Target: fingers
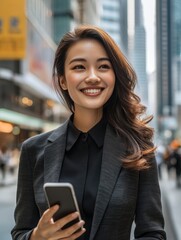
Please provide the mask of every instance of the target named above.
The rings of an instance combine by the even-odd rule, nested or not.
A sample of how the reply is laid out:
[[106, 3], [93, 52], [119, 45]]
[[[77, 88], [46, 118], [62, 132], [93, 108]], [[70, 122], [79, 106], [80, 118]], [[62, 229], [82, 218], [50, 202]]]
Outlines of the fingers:
[[85, 233], [86, 230], [84, 229], [86, 228], [82, 228], [81, 230], [75, 233], [70, 236], [65, 238], [61, 238], [61, 240], [73, 240], [78, 238], [84, 233]]
[[[41, 224], [40, 223], [42, 235], [45, 237], [51, 237], [51, 239], [55, 239], [64, 238], [70, 237], [73, 233], [74, 234], [76, 235], [71, 239], [77, 239], [74, 237], [82, 235], [85, 231], [85, 229], [83, 230], [84, 221], [79, 221], [79, 213], [77, 212], [72, 213], [56, 221], [57, 222], [51, 221], [53, 216], [60, 206], [56, 205], [52, 207], [49, 210], [45, 211], [42, 217]], [[77, 219], [77, 223], [76, 223], [69, 227], [65, 229], [61, 229], [69, 223]]]
[[73, 212], [75, 213], [72, 213], [59, 220], [56, 221], [54, 225], [57, 229], [58, 230], [64, 227], [65, 225], [74, 220], [77, 219], [78, 222], [79, 220], [78, 221], [79, 213], [77, 212]]
[[84, 229], [83, 226], [85, 223], [86, 222], [82, 221], [82, 220], [77, 223], [63, 230], [62, 229], [58, 231], [57, 232], [55, 236], [57, 240], [58, 239], [61, 238], [63, 240], [63, 239], [70, 240], [75, 239], [82, 235], [85, 231], [85, 227]]
[[59, 205], [55, 205], [51, 207], [44, 212], [42, 216], [42, 221], [46, 222], [45, 223], [50, 221], [50, 219], [54, 217], [52, 216], [56, 213], [60, 206]]
[[[59, 205], [55, 205], [45, 211], [39, 221], [38, 224], [35, 229], [34, 229], [30, 240], [47, 239], [52, 235], [51, 227], [54, 223], [53, 219], [52, 218], [53, 216], [59, 208]], [[49, 231], [50, 229], [50, 233], [49, 235]]]
[[49, 236], [51, 236], [52, 232], [51, 231], [49, 235], [49, 231], [49, 230], [53, 224], [52, 218], [56, 211], [58, 210], [59, 206], [57, 205], [54, 206], [46, 210], [43, 214], [38, 223], [37, 227], [33, 230], [30, 240], [47, 239], [48, 239]]
[[[44, 212], [38, 224], [33, 233], [32, 238], [33, 236], [35, 237], [31, 239], [53, 239], [57, 240], [60, 239], [64, 239], [68, 240], [75, 239], [82, 235], [85, 231], [83, 227], [84, 223], [84, 221], [79, 221], [79, 213], [77, 212], [72, 213], [60, 219], [55, 222], [52, 220], [54, 214], [55, 214], [59, 207], [58, 205], [55, 205]], [[64, 229], [63, 229], [68, 223], [72, 222], [72, 221], [77, 223], [73, 223], [73, 225]]]

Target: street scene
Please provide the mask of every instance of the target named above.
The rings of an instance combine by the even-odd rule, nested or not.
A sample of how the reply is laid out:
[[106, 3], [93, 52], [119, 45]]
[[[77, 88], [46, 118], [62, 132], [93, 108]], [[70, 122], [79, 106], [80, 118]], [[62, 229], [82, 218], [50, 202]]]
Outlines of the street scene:
[[[85, 221], [80, 221], [81, 232], [71, 232], [72, 239], [118, 240], [119, 235], [122, 239], [131, 240], [135, 239], [132, 221], [135, 211], [134, 206], [138, 207], [138, 229], [135, 233], [141, 238], [162, 239], [173, 240], [181, 240], [181, 79], [181, 1], [177, 0], [44, 0], [1, 0], [0, 13], [0, 240], [14, 240], [25, 239], [22, 230], [26, 226], [32, 230], [34, 222], [29, 220], [28, 214], [34, 211], [34, 221], [38, 222], [37, 206], [42, 214], [45, 209], [45, 202], [42, 202], [43, 182], [70, 182], [78, 196], [77, 201]], [[65, 223], [63, 218], [61, 231], [52, 233], [52, 239], [63, 239], [67, 236], [62, 229]], [[17, 227], [11, 235], [11, 230], [15, 226], [14, 213], [16, 205], [16, 196], [19, 200], [17, 207]], [[48, 231], [37, 230], [43, 239], [49, 239]], [[20, 180], [20, 195], [16, 195], [18, 176]], [[160, 185], [161, 195], [155, 193]], [[37, 234], [33, 232], [33, 240], [36, 240]], [[110, 229], [114, 229], [114, 236], [111, 236]], [[28, 216], [22, 216], [26, 212]]]

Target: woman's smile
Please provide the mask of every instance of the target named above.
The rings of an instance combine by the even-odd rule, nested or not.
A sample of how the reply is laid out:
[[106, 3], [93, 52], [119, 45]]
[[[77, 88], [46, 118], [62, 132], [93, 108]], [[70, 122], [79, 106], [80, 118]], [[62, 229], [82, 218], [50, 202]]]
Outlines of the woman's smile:
[[103, 88], [83, 88], [85, 89], [81, 89], [81, 92], [87, 96], [95, 97], [99, 95], [100, 95], [103, 90]]

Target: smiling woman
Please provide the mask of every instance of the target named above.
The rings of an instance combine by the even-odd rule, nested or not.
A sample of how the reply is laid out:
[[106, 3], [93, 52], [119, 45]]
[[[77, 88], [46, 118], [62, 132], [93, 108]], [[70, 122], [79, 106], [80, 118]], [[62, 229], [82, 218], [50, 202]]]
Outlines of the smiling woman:
[[[144, 118], [146, 109], [141, 103], [140, 98], [134, 92], [136, 81], [136, 74], [119, 48], [108, 34], [98, 27], [92, 26], [80, 26], [72, 32], [68, 32], [62, 39], [57, 48], [53, 69], [53, 81], [55, 89], [64, 100], [72, 113], [69, 119], [61, 126], [53, 131], [41, 134], [27, 140], [22, 147], [18, 181], [17, 204], [15, 211], [16, 224], [12, 231], [13, 240], [21, 240], [61, 239], [98, 240], [102, 239], [121, 240], [130, 240], [131, 226], [135, 219], [135, 239], [166, 239], [162, 212], [160, 191], [157, 173], [157, 168], [154, 154], [155, 148], [152, 143], [153, 129], [148, 126], [151, 116]], [[55, 205], [48, 208], [43, 191], [43, 185], [47, 182], [67, 182], [73, 184], [80, 212], [75, 212], [54, 221], [54, 215], [62, 206]], [[64, 226], [76, 219], [79, 214], [82, 220], [65, 229]]]

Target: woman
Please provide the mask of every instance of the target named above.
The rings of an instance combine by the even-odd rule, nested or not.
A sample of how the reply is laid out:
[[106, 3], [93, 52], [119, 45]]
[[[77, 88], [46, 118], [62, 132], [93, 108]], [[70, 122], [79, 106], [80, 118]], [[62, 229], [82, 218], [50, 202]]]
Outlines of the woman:
[[[95, 26], [82, 26], [66, 34], [61, 41], [56, 52], [53, 71], [55, 89], [63, 97], [72, 113], [71, 117], [59, 128], [51, 132], [41, 134], [29, 139], [23, 144], [20, 162], [17, 198], [17, 204], [15, 212], [15, 218], [16, 224], [12, 232], [13, 239], [47, 240], [54, 239], [126, 240], [130, 239], [131, 226], [134, 220], [136, 224], [135, 233], [135, 239], [166, 239], [166, 235], [163, 229], [164, 223], [162, 213], [156, 164], [154, 154], [155, 148], [152, 143], [153, 131], [147, 124], [152, 117], [142, 118], [146, 108], [140, 103], [140, 98], [133, 92], [136, 82], [136, 75], [124, 56], [118, 47], [107, 33]], [[83, 221], [63, 230], [63, 226], [77, 217], [79, 213], [74, 213], [54, 222], [52, 218], [59, 206], [55, 206], [48, 209], [42, 187], [45, 182], [70, 182], [74, 187]], [[77, 231], [83, 225], [82, 230]]]

